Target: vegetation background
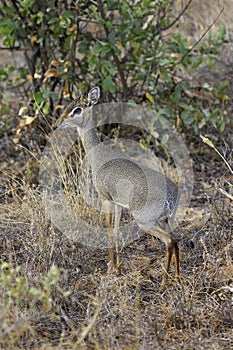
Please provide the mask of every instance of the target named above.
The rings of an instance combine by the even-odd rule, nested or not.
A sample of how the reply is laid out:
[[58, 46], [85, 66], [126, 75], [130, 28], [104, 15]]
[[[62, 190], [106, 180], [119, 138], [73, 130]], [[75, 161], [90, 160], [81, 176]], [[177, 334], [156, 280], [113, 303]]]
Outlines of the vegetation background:
[[[0, 195], [0, 322], [0, 348], [6, 349], [229, 349], [232, 345], [232, 198], [232, 73], [232, 0], [198, 0], [114, 1], [2, 0], [0, 6], [1, 57], [0, 62], [0, 168], [1, 172]], [[60, 122], [59, 116], [69, 97], [69, 86], [74, 80], [82, 92], [95, 85], [101, 85], [103, 93], [103, 102], [122, 101], [144, 105], [167, 118], [181, 133], [193, 160], [195, 180], [191, 204], [181, 225], [176, 231], [182, 256], [181, 268], [182, 282], [180, 286], [170, 278], [168, 287], [162, 294], [159, 290], [162, 270], [160, 262], [164, 255], [164, 247], [145, 235], [122, 250], [123, 276], [106, 276], [107, 251], [90, 248], [69, 240], [53, 227], [44, 210], [38, 186], [38, 173], [40, 158], [50, 134]], [[161, 143], [152, 127], [151, 134], [137, 133], [133, 130], [127, 130], [144, 147], [150, 148], [171, 165], [172, 160], [166, 150], [166, 135]], [[125, 136], [122, 131], [115, 126], [105, 131], [109, 137]], [[89, 215], [95, 223], [100, 214], [89, 211]], [[83, 154], [74, 150], [74, 155], [78, 164]], [[72, 169], [71, 156], [66, 170]]]

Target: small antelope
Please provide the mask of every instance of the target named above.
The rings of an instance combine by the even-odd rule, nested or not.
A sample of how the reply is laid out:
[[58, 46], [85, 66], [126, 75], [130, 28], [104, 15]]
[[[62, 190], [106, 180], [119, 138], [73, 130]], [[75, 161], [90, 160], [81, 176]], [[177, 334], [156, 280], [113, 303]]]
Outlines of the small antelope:
[[[93, 106], [98, 103], [100, 95], [100, 91], [99, 87], [94, 87], [88, 93], [73, 101], [66, 107], [62, 117], [67, 119], [61, 124], [60, 128], [74, 127], [77, 129], [86, 153], [91, 153], [90, 162], [93, 178], [93, 183], [100, 196], [105, 209], [106, 224], [110, 243], [113, 234], [118, 230], [121, 213], [121, 208], [126, 207], [132, 215], [139, 227], [145, 232], [163, 241], [166, 246], [166, 258], [165, 269], [161, 285], [162, 290], [166, 283], [173, 254], [175, 259], [176, 277], [179, 277], [179, 251], [177, 243], [172, 235], [171, 230], [179, 199], [179, 194], [178, 187], [167, 177], [163, 174], [131, 160], [119, 152], [113, 150], [101, 142], [98, 136], [97, 131], [92, 118]], [[113, 245], [109, 249], [109, 273], [116, 267], [117, 271], [121, 272], [120, 254], [118, 242], [116, 244], [116, 266], [115, 266]], [[112, 229], [112, 211], [113, 205], [115, 209], [114, 214], [114, 229]], [[73, 93], [77, 92], [77, 88], [73, 87]], [[125, 183], [129, 184], [126, 189]]]

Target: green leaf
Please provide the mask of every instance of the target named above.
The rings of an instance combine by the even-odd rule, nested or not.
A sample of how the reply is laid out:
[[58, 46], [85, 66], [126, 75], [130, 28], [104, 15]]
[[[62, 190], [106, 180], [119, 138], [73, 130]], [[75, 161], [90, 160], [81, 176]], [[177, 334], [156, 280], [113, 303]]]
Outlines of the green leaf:
[[158, 139], [159, 135], [157, 131], [153, 130], [152, 129], [151, 134], [155, 139]]
[[13, 47], [15, 42], [15, 35], [9, 35], [6, 37], [5, 38], [3, 42], [4, 45], [8, 47]]
[[112, 50], [112, 48], [110, 44], [106, 42], [97, 41], [100, 43], [96, 45], [93, 48], [93, 52], [99, 54], [103, 56], [111, 52]]
[[217, 37], [219, 41], [224, 41], [226, 36], [226, 27], [225, 25], [221, 25], [218, 30], [218, 35]]
[[206, 59], [206, 62], [209, 68], [212, 69], [214, 67], [214, 63], [213, 59], [209, 54]]
[[36, 17], [36, 22], [37, 24], [41, 24], [42, 20], [43, 20], [44, 14], [44, 13], [40, 11], [36, 14], [35, 19]]
[[192, 124], [194, 120], [194, 119], [193, 115], [188, 112], [189, 111], [185, 111], [181, 113], [181, 117], [185, 125], [187, 125], [187, 126]]
[[109, 75], [114, 76], [117, 72], [117, 70], [115, 66], [112, 62], [105, 60], [107, 61], [103, 61], [101, 67], [101, 72], [103, 72], [103, 75], [111, 74]]
[[148, 92], [146, 92], [146, 97], [151, 103], [152, 104], [156, 103], [155, 102], [153, 96]]
[[68, 17], [72, 19], [74, 18], [74, 11], [72, 10], [66, 10], [65, 12], [64, 10], [63, 17]]
[[181, 89], [179, 85], [178, 84], [175, 88], [175, 92], [174, 97], [176, 102], [177, 101], [178, 102], [181, 98]]
[[180, 88], [184, 91], [190, 89], [190, 83], [187, 81], [183, 81], [179, 83]]
[[160, 115], [165, 115], [169, 117], [170, 115], [170, 113], [168, 109], [166, 108], [162, 108], [157, 112], [159, 116]]
[[226, 124], [224, 118], [221, 118], [219, 125], [221, 133], [222, 132], [226, 129], [225, 128]]
[[41, 106], [44, 102], [44, 100], [45, 98], [43, 93], [41, 92], [37, 92], [33, 94], [34, 101], [33, 106], [34, 110], [38, 110], [36, 109], [41, 108]]
[[196, 69], [202, 62], [202, 56], [198, 56], [200, 57], [197, 57], [195, 61], [193, 62], [192, 67], [194, 69]]
[[169, 135], [167, 134], [165, 134], [162, 136], [161, 143], [165, 145], [165, 143], [166, 145], [169, 139]]
[[5, 17], [6, 18], [1, 18], [0, 21], [0, 35], [8, 35], [10, 34], [15, 30], [16, 26], [15, 22], [13, 21], [9, 18]]
[[112, 48], [116, 55], [119, 56], [120, 56], [121, 52], [119, 48], [115, 45], [112, 45]]
[[16, 9], [12, 7], [6, 7], [6, 6], [2, 8], [2, 10], [4, 13], [5, 14], [10, 17], [11, 16], [17, 13]]
[[210, 115], [211, 114], [209, 109], [208, 108], [206, 109], [203, 108], [202, 111], [206, 118], [207, 116], [207, 119]]
[[230, 85], [229, 81], [226, 81], [222, 83], [218, 86], [218, 89], [217, 87], [218, 92], [221, 92], [229, 87]]
[[163, 67], [169, 64], [170, 63], [170, 59], [164, 58], [165, 59], [160, 59], [159, 62], [159, 66]]
[[109, 75], [104, 79], [103, 84], [103, 91], [111, 91], [109, 92], [114, 93], [116, 90], [114, 84], [113, 86], [113, 81], [111, 76]]
[[34, 2], [34, 0], [24, 0], [20, 2], [20, 6], [22, 6], [24, 8], [30, 8]]
[[57, 23], [59, 20], [59, 18], [57, 17], [53, 17], [55, 18], [51, 18], [48, 22], [49, 26], [51, 24]]
[[71, 22], [70, 18], [62, 16], [60, 16], [59, 23], [59, 24], [61, 28], [68, 29], [70, 26], [70, 22]]

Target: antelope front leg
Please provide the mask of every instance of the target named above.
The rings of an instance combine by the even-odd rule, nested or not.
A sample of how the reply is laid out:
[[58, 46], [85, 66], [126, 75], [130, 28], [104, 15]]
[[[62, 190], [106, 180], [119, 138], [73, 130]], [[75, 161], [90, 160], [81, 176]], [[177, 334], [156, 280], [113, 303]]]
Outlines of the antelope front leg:
[[109, 213], [105, 212], [106, 224], [107, 228], [108, 240], [108, 246], [109, 260], [108, 269], [108, 273], [112, 273], [114, 269], [114, 259], [113, 242], [113, 238], [112, 221], [112, 213]]
[[175, 264], [176, 273], [176, 277], [179, 281], [180, 277], [179, 261], [179, 249], [177, 243], [175, 242], [174, 248]]
[[122, 211], [120, 206], [116, 205], [115, 206], [115, 212], [114, 229], [114, 234], [116, 241], [116, 269], [118, 274], [120, 274], [122, 273], [121, 269], [120, 252], [119, 241], [118, 237], [119, 233], [119, 225], [121, 217], [121, 211]]
[[175, 263], [176, 277], [179, 281], [179, 250], [178, 246], [176, 242], [172, 240], [167, 246], [166, 263], [165, 269], [162, 281], [160, 288], [161, 291], [163, 291], [165, 287], [167, 280], [172, 258], [172, 257], [174, 253]]
[[160, 287], [160, 290], [163, 291], [167, 282], [169, 269], [170, 269], [171, 262], [173, 253], [173, 248], [174, 250], [173, 244], [169, 244], [167, 245], [166, 258], [166, 262], [165, 269], [162, 280]]

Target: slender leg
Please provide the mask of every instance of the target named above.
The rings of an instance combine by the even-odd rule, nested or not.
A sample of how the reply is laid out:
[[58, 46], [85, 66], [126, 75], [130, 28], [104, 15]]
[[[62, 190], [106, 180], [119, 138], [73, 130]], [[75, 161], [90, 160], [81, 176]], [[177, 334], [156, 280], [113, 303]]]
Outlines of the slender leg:
[[116, 243], [116, 269], [118, 274], [121, 274], [122, 270], [121, 272], [121, 269], [120, 254], [119, 243], [117, 238]]
[[162, 290], [163, 290], [166, 284], [168, 276], [168, 273], [170, 268], [173, 252], [174, 249], [173, 244], [173, 240], [171, 245], [170, 243], [167, 247], [166, 258], [166, 262], [165, 269], [162, 281], [160, 288]]
[[112, 228], [112, 213], [105, 212], [106, 224], [107, 228], [108, 240], [109, 263], [108, 272], [109, 273], [113, 272], [114, 268], [114, 258], [113, 245]]
[[145, 232], [149, 234], [158, 238], [164, 242], [166, 246], [166, 258], [165, 269], [160, 289], [163, 290], [166, 284], [170, 267], [173, 254], [174, 254], [175, 258], [176, 277], [179, 278], [179, 250], [176, 242], [169, 233], [157, 226], [154, 230], [149, 229], [149, 230], [141, 225], [139, 225]]
[[174, 250], [175, 262], [176, 274], [176, 278], [179, 279], [179, 275], [180, 271], [179, 266], [179, 249], [176, 242], [175, 243]]
[[116, 267], [117, 273], [121, 274], [122, 270], [121, 272], [120, 252], [119, 243], [118, 237], [119, 233], [119, 225], [121, 217], [121, 207], [117, 205], [115, 205], [115, 216], [114, 227], [114, 231], [116, 242]]

